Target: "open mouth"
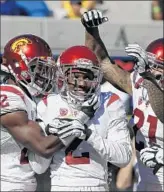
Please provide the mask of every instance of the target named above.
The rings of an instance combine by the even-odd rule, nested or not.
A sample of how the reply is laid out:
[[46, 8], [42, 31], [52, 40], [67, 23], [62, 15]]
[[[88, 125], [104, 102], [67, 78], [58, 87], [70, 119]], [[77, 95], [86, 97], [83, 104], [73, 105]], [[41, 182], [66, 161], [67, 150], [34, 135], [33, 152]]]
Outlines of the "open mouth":
[[39, 80], [37, 80], [36, 83], [38, 86], [42, 86], [43, 85], [43, 81]]
[[76, 95], [83, 96], [87, 94], [84, 90], [75, 90], [74, 92]]
[[84, 95], [88, 93], [89, 92], [88, 88], [75, 88], [74, 91], [77, 95]]
[[46, 79], [42, 77], [38, 74], [37, 74], [35, 78], [35, 83], [39, 86], [43, 86], [43, 85], [46, 81]]

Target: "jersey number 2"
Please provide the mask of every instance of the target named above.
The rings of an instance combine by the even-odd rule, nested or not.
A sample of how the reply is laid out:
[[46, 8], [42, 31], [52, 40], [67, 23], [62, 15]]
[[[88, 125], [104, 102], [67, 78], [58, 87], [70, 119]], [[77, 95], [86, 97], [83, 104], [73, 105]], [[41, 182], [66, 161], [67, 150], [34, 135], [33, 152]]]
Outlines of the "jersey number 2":
[[77, 138], [76, 138], [74, 142], [73, 141], [67, 149], [66, 149], [65, 153], [66, 157], [65, 155], [65, 161], [67, 165], [71, 165], [84, 164], [90, 164], [90, 161], [89, 152], [87, 152], [81, 153], [81, 156], [73, 157], [73, 151], [77, 149], [75, 148], [79, 147], [77, 146], [83, 141], [81, 140]]
[[1, 108], [9, 106], [9, 104], [10, 103], [6, 102], [7, 98], [7, 95], [3, 94], [1, 95], [0, 96], [0, 107], [3, 107]]
[[[158, 121], [157, 117], [151, 116], [153, 115], [148, 115], [148, 117], [146, 121], [149, 123], [149, 128], [148, 132], [149, 142], [156, 142], [156, 138], [155, 136], [157, 128], [157, 121]], [[143, 126], [145, 119], [145, 117], [143, 111], [139, 110], [141, 109], [136, 108], [134, 111], [134, 116], [138, 117], [139, 119], [136, 125], [137, 129], [139, 129]]]

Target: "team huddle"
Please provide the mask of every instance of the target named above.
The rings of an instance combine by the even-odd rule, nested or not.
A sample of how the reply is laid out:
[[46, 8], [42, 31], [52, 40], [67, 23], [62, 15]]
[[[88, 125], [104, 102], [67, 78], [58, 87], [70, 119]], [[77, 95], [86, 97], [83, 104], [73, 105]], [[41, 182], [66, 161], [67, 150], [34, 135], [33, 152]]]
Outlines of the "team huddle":
[[2, 58], [1, 69], [1, 86], [0, 96], [1, 118], [1, 191], [36, 191], [37, 185], [35, 173], [42, 174], [50, 167], [51, 191], [110, 191], [108, 183], [108, 162], [120, 168], [126, 167], [130, 162], [134, 152], [128, 126], [128, 122], [124, 105], [118, 95], [102, 88], [101, 82], [103, 78], [111, 84], [120, 90], [131, 95], [133, 99], [133, 114], [135, 138], [136, 158], [137, 166], [139, 170], [139, 178], [137, 184], [137, 191], [163, 191], [163, 170], [164, 166], [163, 147], [163, 121], [164, 59], [163, 51], [164, 47], [164, 38], [153, 41], [144, 51], [138, 44], [130, 44], [125, 49], [127, 55], [133, 57], [135, 62], [134, 69], [132, 73], [123, 70], [111, 59], [100, 36], [98, 26], [108, 21], [108, 18], [104, 17], [100, 11], [92, 10], [83, 14], [81, 21], [86, 30], [85, 35], [85, 45], [77, 45], [68, 48], [62, 52], [56, 61], [54, 60], [51, 49], [47, 42], [39, 37], [31, 34], [24, 34], [13, 38], [6, 44]]

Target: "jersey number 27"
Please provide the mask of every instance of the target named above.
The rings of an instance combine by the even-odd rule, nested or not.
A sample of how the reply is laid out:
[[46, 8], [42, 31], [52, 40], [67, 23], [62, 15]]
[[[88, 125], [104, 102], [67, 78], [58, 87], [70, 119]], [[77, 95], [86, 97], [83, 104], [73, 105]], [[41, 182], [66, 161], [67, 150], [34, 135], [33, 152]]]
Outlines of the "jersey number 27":
[[[156, 138], [155, 136], [157, 128], [157, 121], [158, 121], [157, 117], [150, 115], [149, 114], [146, 120], [149, 124], [149, 128], [148, 133], [149, 142], [156, 142]], [[135, 127], [138, 129], [136, 131], [143, 127], [145, 119], [145, 117], [143, 111], [139, 110], [141, 109], [136, 108], [134, 111], [134, 117], [138, 117], [138, 121]], [[145, 145], [141, 143], [141, 144], [143, 147], [142, 146], [140, 150], [139, 148], [139, 151], [145, 146], [142, 145]]]

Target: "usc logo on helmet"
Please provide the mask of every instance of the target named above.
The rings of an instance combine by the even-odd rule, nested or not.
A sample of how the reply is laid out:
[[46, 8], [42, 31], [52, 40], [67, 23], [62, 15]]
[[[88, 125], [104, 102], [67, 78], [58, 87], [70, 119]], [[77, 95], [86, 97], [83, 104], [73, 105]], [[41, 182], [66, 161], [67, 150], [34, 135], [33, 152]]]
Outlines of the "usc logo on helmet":
[[20, 51], [23, 51], [23, 49], [26, 45], [31, 44], [32, 44], [32, 41], [26, 38], [22, 38], [17, 40], [11, 45], [11, 51], [15, 53], [18, 53], [19, 55]]

